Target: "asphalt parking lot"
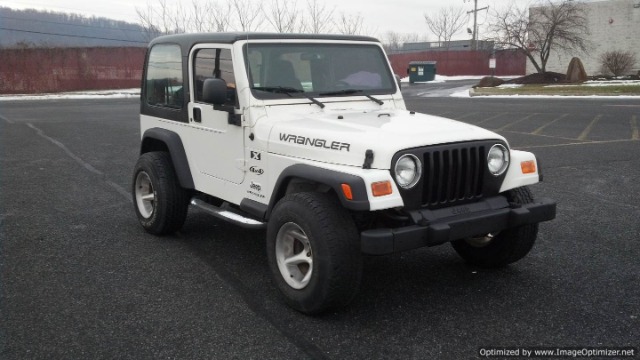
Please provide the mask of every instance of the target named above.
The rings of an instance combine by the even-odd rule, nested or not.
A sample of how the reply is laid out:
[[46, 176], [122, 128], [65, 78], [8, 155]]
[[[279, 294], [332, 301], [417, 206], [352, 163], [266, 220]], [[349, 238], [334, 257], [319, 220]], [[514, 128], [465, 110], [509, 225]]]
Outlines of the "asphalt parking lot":
[[306, 317], [282, 304], [268, 274], [263, 232], [240, 229], [195, 211], [191, 212], [183, 230], [175, 236], [159, 238], [145, 234], [135, 218], [128, 192], [138, 149], [138, 100], [71, 100], [0, 102], [0, 359], [104, 359], [119, 358], [144, 359], [474, 359], [482, 347], [640, 346], [640, 141], [638, 136], [640, 105], [637, 100], [574, 99], [504, 99], [424, 97], [408, 90], [408, 109], [449, 117], [492, 129], [507, 137], [512, 147], [535, 152], [543, 162], [545, 181], [531, 188], [536, 196], [554, 198], [558, 203], [558, 219], [541, 225], [537, 244], [528, 257], [502, 270], [485, 270], [465, 265], [449, 245], [381, 257], [367, 258], [360, 295], [348, 309], [318, 317]]

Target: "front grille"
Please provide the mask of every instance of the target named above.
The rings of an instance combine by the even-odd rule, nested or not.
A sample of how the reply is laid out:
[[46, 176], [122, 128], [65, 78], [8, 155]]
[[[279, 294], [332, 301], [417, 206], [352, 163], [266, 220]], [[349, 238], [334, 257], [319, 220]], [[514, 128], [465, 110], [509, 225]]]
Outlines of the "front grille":
[[457, 144], [453, 146], [441, 147], [425, 151], [423, 155], [423, 173], [422, 206], [433, 207], [448, 205], [459, 202], [465, 202], [483, 197], [484, 182], [486, 163], [486, 148], [484, 144], [471, 143], [469, 144]]

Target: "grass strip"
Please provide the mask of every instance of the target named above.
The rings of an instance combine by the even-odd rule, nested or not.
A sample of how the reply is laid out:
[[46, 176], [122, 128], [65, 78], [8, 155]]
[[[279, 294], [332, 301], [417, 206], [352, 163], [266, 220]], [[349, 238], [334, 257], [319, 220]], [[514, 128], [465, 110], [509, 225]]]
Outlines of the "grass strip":
[[569, 85], [555, 85], [551, 86], [545, 85], [525, 85], [521, 87], [513, 88], [501, 88], [497, 87], [491, 88], [474, 88], [473, 96], [494, 95], [547, 95], [570, 96], [640, 96], [640, 84], [637, 85], [623, 85], [601, 86]]

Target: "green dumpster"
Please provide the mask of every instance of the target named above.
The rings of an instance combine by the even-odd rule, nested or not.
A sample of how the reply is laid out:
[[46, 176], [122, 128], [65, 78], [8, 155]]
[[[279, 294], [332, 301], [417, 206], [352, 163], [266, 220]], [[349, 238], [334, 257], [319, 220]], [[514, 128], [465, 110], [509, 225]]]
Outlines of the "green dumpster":
[[410, 83], [427, 81], [431, 81], [435, 80], [436, 70], [436, 61], [411, 61], [409, 64], [409, 79]]

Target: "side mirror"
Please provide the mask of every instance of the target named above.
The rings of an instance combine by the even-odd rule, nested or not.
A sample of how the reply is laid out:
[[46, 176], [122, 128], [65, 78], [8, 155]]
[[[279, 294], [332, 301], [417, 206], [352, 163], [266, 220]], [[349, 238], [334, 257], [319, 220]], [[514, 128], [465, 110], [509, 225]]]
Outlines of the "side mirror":
[[202, 96], [204, 102], [209, 103], [216, 105], [221, 105], [226, 102], [227, 94], [227, 86], [226, 82], [222, 79], [214, 78], [209, 78], [204, 81], [203, 86], [203, 92]]

